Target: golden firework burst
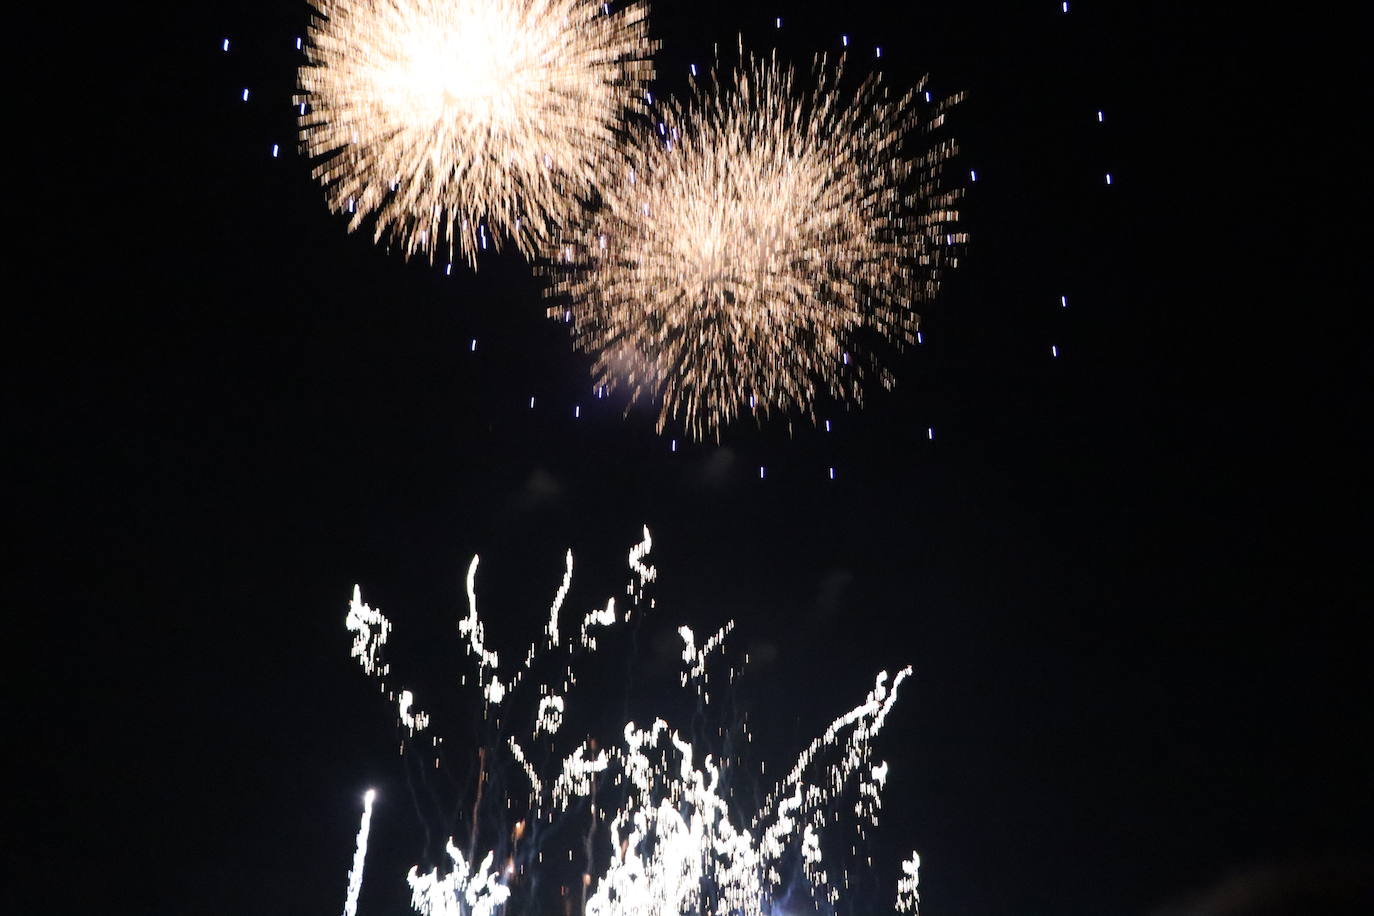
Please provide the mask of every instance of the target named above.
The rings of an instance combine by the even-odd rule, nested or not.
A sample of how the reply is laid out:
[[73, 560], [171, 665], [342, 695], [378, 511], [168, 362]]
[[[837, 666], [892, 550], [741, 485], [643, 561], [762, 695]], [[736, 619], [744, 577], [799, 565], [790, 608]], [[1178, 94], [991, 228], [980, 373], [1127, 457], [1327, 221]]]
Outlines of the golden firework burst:
[[746, 412], [799, 409], [813, 420], [817, 393], [859, 402], [869, 374], [888, 387], [894, 379], [870, 343], [898, 347], [914, 341], [920, 319], [914, 306], [936, 294], [944, 266], [954, 266], [964, 235], [953, 231], [961, 189], [946, 187], [943, 167], [956, 145], [930, 137], [960, 95], [931, 104], [923, 86], [893, 97], [878, 76], [869, 76], [852, 92], [841, 90], [843, 60], [832, 69], [821, 56], [813, 64], [814, 85], [800, 89], [792, 67], [740, 52], [739, 63], [726, 71], [719, 64], [701, 84], [694, 80], [688, 103], [665, 102], [655, 118], [631, 130], [625, 157], [601, 164], [600, 202], [549, 251], [553, 317], [570, 322], [576, 347], [594, 355], [592, 373], [598, 385], [629, 389], [631, 405], [641, 399], [659, 402], [658, 431], [671, 420], [699, 439]]
[[647, 37], [647, 4], [635, 1], [614, 10], [599, 0], [311, 0], [318, 13], [310, 25], [306, 64], [299, 71], [300, 128], [305, 153], [319, 160], [312, 174], [325, 188], [331, 210], [350, 213], [350, 232], [375, 215], [375, 240], [390, 234], [407, 255], [455, 249], [475, 269], [478, 251], [509, 236], [522, 253], [533, 254], [588, 193], [599, 161], [615, 142], [627, 109], [641, 106], [655, 45]]

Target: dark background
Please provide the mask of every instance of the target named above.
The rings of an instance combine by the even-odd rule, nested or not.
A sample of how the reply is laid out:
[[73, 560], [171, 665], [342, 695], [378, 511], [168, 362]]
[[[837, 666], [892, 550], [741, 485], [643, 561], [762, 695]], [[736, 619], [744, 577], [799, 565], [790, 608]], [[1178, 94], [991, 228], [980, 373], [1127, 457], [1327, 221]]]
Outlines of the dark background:
[[[1021, 3], [816, 4], [663, 0], [652, 8], [662, 95], [737, 35], [803, 64], [847, 33], [859, 68], [881, 43], [883, 72], [900, 88], [929, 72], [936, 93], [969, 92], [950, 124], [964, 151], [953, 168], [979, 173], [962, 211], [972, 244], [924, 321], [924, 344], [899, 357], [895, 392], [874, 392], [862, 412], [832, 408], [833, 433], [777, 422], [671, 452], [647, 412], [591, 397], [587, 363], [543, 312], [539, 283], [516, 256], [487, 256], [477, 273], [411, 262], [344, 231], [294, 151], [290, 99], [305, 5], [195, 4], [91, 34], [92, 75], [63, 100], [94, 115], [68, 118], [52, 163], [64, 177], [32, 231], [44, 253], [14, 266], [44, 290], [9, 339], [18, 382], [14, 423], [18, 672], [10, 700], [28, 780], [15, 792], [13, 912], [294, 913], [340, 909], [364, 787], [380, 789], [361, 911], [392, 912], [420, 849], [396, 754], [391, 712], [349, 658], [343, 618], [354, 582], [397, 623], [393, 665], [436, 687], [456, 678], [463, 574], [473, 552], [483, 556], [479, 588], [492, 639], [510, 653], [532, 635], [560, 578], [565, 547], [578, 556], [569, 612], [578, 614], [624, 587], [624, 553], [646, 522], [654, 532], [659, 627], [737, 625], [735, 647], [758, 655], [756, 698], [778, 766], [867, 690], [877, 669], [916, 666], [879, 749], [893, 768], [876, 850], [890, 872], [913, 846], [921, 852], [924, 913], [1156, 913], [1212, 892], [1209, 912], [1238, 912], [1246, 894], [1317, 893], [1352, 902], [1370, 850], [1369, 644], [1357, 633], [1369, 606], [1363, 338], [1346, 330], [1353, 268], [1335, 256], [1308, 185], [1334, 155], [1287, 133], [1306, 92], [1293, 76], [1254, 72], [1252, 56], [1287, 24], [1181, 4]], [[664, 660], [662, 639], [643, 647], [646, 666]]]

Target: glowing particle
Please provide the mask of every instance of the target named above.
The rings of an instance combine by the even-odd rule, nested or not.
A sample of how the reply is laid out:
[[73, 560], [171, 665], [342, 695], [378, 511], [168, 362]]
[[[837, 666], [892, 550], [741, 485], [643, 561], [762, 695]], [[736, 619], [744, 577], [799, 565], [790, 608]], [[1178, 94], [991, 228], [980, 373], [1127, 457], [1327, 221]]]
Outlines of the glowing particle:
[[535, 397], [531, 396], [529, 400], [529, 408], [532, 409], [535, 407]]
[[1097, 121], [1101, 124], [1104, 120], [1104, 112], [1101, 110], [1097, 110]]
[[1061, 308], [1067, 308], [1067, 296], [1061, 296]]
[[976, 182], [977, 179], [976, 170], [970, 170], [970, 182]]
[[933, 427], [928, 427], [928, 439], [933, 441]]
[[1052, 357], [1057, 358], [1059, 354], [1058, 355], [1058, 350], [1056, 345], [1052, 345], [1051, 348]]
[[1105, 180], [1107, 185], [1112, 185], [1112, 177], [1111, 173], [1106, 173]]
[[575, 405], [575, 418], [580, 418], [580, 405]]
[[835, 478], [835, 469], [833, 466], [829, 468], [829, 479], [834, 480]]
[[250, 93], [248, 88], [244, 88], [242, 92], [242, 101], [247, 102], [249, 99], [249, 95]]
[[272, 146], [272, 158], [275, 159], [277, 158], [277, 144], [273, 143]]
[[475, 352], [477, 345], [477, 338], [472, 338], [470, 345], [470, 352]]
[[229, 52], [230, 41], [228, 38], [224, 38], [222, 44], [222, 52]]

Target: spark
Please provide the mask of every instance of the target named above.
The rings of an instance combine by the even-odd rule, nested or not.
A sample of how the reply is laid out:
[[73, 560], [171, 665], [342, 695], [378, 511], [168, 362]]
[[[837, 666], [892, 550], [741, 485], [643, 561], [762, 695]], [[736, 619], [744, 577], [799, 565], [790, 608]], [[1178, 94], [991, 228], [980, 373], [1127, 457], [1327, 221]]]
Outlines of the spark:
[[898, 880], [898, 890], [896, 908], [900, 913], [910, 913], [917, 911], [919, 900], [919, 895], [917, 891], [919, 878], [918, 872], [920, 860], [919, 856], [914, 850], [910, 857], [900, 865], [904, 876]]
[[364, 794], [364, 809], [357, 838], [353, 865], [348, 877], [347, 896], [344, 909], [344, 916], [356, 916], [358, 899], [361, 887], [373, 804], [376, 790], [370, 789]]
[[498, 250], [504, 235], [524, 254], [532, 254], [588, 193], [598, 161], [608, 152], [627, 110], [635, 106], [652, 70], [646, 3], [633, 2], [609, 16], [595, 0], [310, 0], [318, 12], [311, 22], [296, 102], [310, 102], [310, 112], [299, 117], [302, 140], [332, 211], [351, 213], [350, 232], [372, 217], [374, 240], [393, 239], [407, 256], [455, 250], [474, 268], [482, 240], [467, 227], [488, 223]]
[[662, 102], [662, 121], [676, 142], [660, 139], [657, 122], [640, 124], [628, 136], [627, 163], [603, 163], [600, 185], [602, 203], [546, 251], [551, 318], [572, 315], [574, 346], [594, 355], [592, 374], [598, 384], [630, 391], [630, 402], [658, 402], [657, 431], [672, 421], [698, 440], [732, 422], [755, 392], [761, 414], [798, 409], [813, 419], [818, 393], [862, 403], [862, 387], [872, 374], [884, 388], [895, 383], [869, 339], [891, 349], [911, 344], [920, 319], [912, 307], [936, 295], [944, 266], [954, 266], [964, 234], [951, 232], [962, 190], [945, 187], [942, 164], [957, 150], [949, 139], [926, 145], [916, 136], [936, 130], [959, 95], [943, 101], [926, 120], [914, 110], [914, 91], [896, 97], [877, 75], [868, 77], [852, 95], [838, 88], [844, 64], [830, 69], [822, 56], [814, 64], [815, 89], [804, 89], [791, 67], [744, 54], [734, 68], [717, 65], [686, 103]]

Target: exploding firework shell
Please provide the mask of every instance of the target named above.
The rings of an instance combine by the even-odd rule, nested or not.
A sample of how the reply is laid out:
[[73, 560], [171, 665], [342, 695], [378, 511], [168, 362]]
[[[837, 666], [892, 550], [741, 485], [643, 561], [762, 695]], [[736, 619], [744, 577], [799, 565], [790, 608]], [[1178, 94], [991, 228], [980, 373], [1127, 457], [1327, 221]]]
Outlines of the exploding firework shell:
[[324, 185], [331, 210], [350, 214], [349, 229], [354, 231], [371, 215], [375, 220], [374, 240], [390, 235], [409, 255], [455, 249], [475, 269], [478, 251], [509, 237], [523, 254], [532, 255], [587, 194], [599, 161], [616, 141], [626, 110], [642, 104], [645, 83], [653, 77], [646, 5], [637, 1], [613, 11], [598, 0], [311, 0], [318, 13], [309, 27], [308, 62], [299, 72], [300, 129], [305, 153], [318, 160], [312, 175]]
[[814, 420], [817, 394], [859, 402], [868, 375], [890, 388], [894, 377], [867, 345], [886, 340], [889, 349], [913, 342], [920, 320], [914, 306], [935, 296], [944, 266], [955, 266], [964, 235], [953, 231], [961, 189], [944, 186], [943, 167], [956, 145], [930, 137], [960, 95], [917, 110], [923, 87], [893, 98], [879, 76], [869, 76], [852, 94], [840, 88], [844, 59], [832, 70], [821, 56], [813, 63], [814, 86], [801, 90], [791, 67], [740, 52], [739, 64], [723, 72], [719, 63], [684, 104], [669, 101], [631, 132], [625, 158], [601, 164], [600, 202], [548, 252], [552, 317], [571, 322], [576, 347], [593, 355], [596, 384], [629, 390], [630, 402], [657, 401], [659, 432], [672, 420], [700, 439], [744, 413], [799, 410]]

